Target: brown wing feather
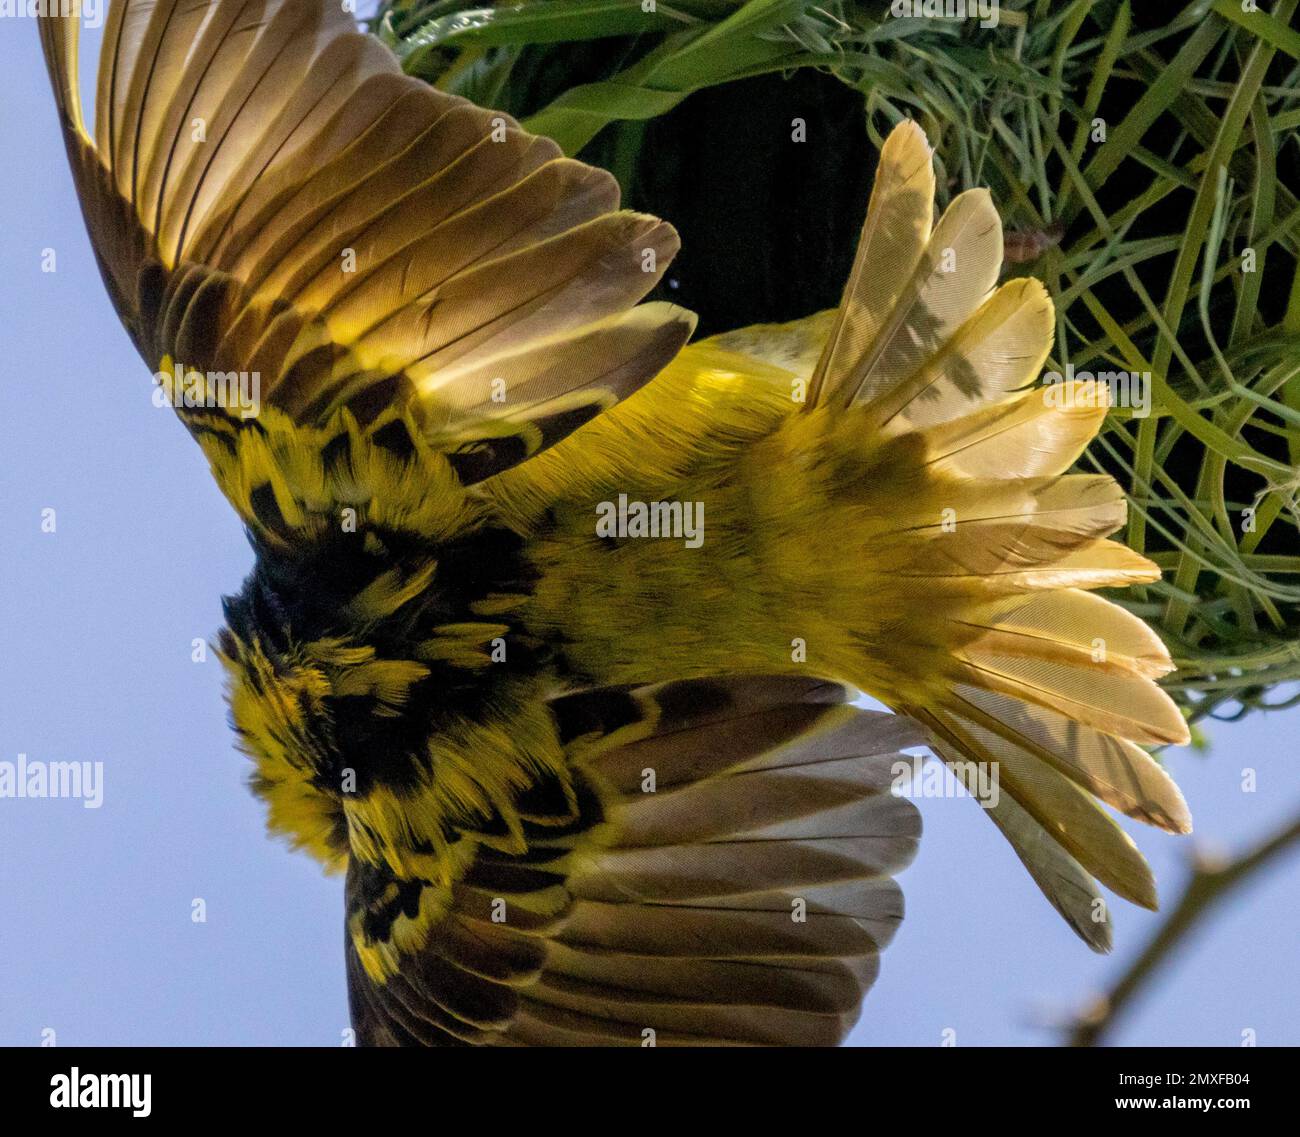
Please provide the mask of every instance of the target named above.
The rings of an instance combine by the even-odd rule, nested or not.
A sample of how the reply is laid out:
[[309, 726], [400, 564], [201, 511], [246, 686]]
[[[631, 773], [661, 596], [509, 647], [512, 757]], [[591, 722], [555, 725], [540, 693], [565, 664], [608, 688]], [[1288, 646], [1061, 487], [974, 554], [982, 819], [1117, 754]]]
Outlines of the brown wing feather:
[[53, 15], [40, 18], [41, 35], [87, 225], [112, 299], [148, 365], [158, 370], [167, 359], [196, 371], [259, 372], [263, 403], [314, 426], [341, 408], [397, 402], [447, 450], [465, 456], [455, 466], [465, 482], [485, 477], [549, 445], [653, 376], [688, 338], [694, 319], [666, 304], [628, 311], [654, 286], [677, 249], [676, 233], [659, 219], [618, 211], [618, 187], [609, 174], [562, 157], [555, 144], [522, 131], [515, 122], [402, 75], [395, 59], [329, 0], [117, 0], [110, 10], [100, 59], [93, 138], [82, 123], [76, 76], [77, 20]]
[[[918, 744], [920, 736], [908, 720], [852, 708], [837, 685], [802, 680], [749, 678], [594, 691], [557, 699], [551, 706], [578, 780], [577, 809], [565, 805], [549, 827], [536, 815], [522, 855], [480, 847], [462, 879], [449, 887], [394, 880], [354, 861], [348, 880], [348, 977], [354, 1025], [361, 1042], [376, 1044], [692, 1044], [835, 1044], [848, 1030], [902, 914], [902, 897], [891, 876], [910, 862], [919, 836], [919, 816], [911, 803], [889, 793], [898, 747]], [[373, 975], [362, 962], [383, 935], [409, 937], [394, 974]]]

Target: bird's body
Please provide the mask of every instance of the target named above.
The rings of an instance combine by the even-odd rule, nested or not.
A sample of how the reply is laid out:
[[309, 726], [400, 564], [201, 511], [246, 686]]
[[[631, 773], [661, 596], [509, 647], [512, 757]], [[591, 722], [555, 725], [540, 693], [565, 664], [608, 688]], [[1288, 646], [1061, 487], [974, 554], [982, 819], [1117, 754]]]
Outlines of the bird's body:
[[[274, 830], [347, 876], [348, 975], [360, 1035], [373, 1042], [832, 1042], [845, 1032], [902, 910], [891, 874], [907, 864], [920, 830], [913, 807], [889, 793], [897, 750], [923, 741], [912, 722], [846, 706], [857, 688], [910, 715], [961, 777], [973, 761], [998, 769], [1004, 796], [986, 805], [1052, 902], [1094, 948], [1109, 945], [1109, 919], [1090, 874], [1136, 903], [1155, 903], [1149, 869], [1093, 797], [1175, 832], [1188, 826], [1179, 792], [1140, 746], [1185, 739], [1182, 718], [1151, 680], [1171, 666], [1163, 645], [1142, 623], [1088, 590], [1154, 579], [1152, 564], [1105, 538], [1123, 522], [1124, 496], [1110, 478], [1067, 474], [1106, 412], [1088, 384], [1057, 405], [1031, 387], [1050, 347], [1052, 305], [1035, 281], [997, 285], [1001, 227], [986, 193], [963, 194], [932, 231], [933, 176], [924, 135], [909, 125], [890, 137], [843, 307], [789, 326], [746, 329], [684, 348], [690, 317], [665, 305], [637, 306], [676, 249], [671, 228], [619, 211], [614, 183], [500, 117], [422, 87], [318, 0], [262, 4], [234, 1], [116, 5], [107, 32], [96, 141], [82, 128], [66, 21], [41, 23], [79, 190], [109, 290], [145, 360], [164, 377], [184, 368], [265, 376], [263, 405], [253, 417], [206, 405], [177, 408], [252, 536], [258, 560], [221, 633], [233, 719]], [[206, 132], [191, 148], [181, 127], [201, 108]], [[264, 82], [280, 66], [299, 84]]]

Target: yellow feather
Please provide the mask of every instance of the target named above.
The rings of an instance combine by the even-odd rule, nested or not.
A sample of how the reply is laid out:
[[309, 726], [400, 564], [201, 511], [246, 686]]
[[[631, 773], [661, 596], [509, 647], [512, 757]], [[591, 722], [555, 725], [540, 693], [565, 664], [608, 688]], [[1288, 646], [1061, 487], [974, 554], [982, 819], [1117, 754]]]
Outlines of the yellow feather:
[[880, 337], [887, 315], [895, 310], [920, 262], [930, 235], [934, 193], [934, 178], [929, 143], [920, 127], [908, 121], [895, 129], [882, 147], [868, 211], [843, 300], [809, 384], [808, 405], [838, 398], [853, 398], [849, 369], [857, 367], [869, 346]]

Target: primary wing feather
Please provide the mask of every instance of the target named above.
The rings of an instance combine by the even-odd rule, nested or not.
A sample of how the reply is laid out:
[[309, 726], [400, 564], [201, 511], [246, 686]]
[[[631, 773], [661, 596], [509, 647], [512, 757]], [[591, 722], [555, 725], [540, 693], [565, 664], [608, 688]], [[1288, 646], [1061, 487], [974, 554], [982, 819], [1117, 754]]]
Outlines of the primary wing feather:
[[675, 232], [659, 219], [620, 211], [613, 177], [563, 156], [551, 141], [527, 134], [505, 115], [479, 108], [403, 75], [391, 53], [359, 31], [340, 6], [315, 0], [218, 0], [204, 4], [118, 0], [110, 10], [99, 67], [93, 138], [83, 124], [77, 86], [75, 17], [42, 16], [40, 30], [87, 227], [115, 306], [147, 363], [156, 370], [173, 363], [200, 373], [258, 372], [264, 402], [303, 424], [320, 424], [343, 406], [372, 419], [377, 405], [394, 404], [408, 411], [466, 482], [486, 477], [553, 443], [652, 377], [688, 338], [693, 318], [669, 305], [632, 306], [654, 286], [678, 247]]
[[[646, 1044], [832, 1044], [845, 1035], [902, 915], [902, 898], [891, 876], [911, 861], [921, 826], [915, 806], [889, 792], [900, 747], [917, 745], [922, 737], [907, 720], [848, 707], [844, 688], [815, 680], [750, 678], [680, 682], [636, 689], [601, 689], [562, 697], [550, 705], [579, 782], [576, 808], [559, 807], [549, 827], [543, 813], [527, 824], [528, 850], [519, 855], [480, 846], [464, 878], [449, 887], [395, 882], [356, 864], [349, 875], [349, 992], [360, 1041], [381, 1044]], [[383, 954], [404, 932], [394, 913], [406, 913], [409, 949]]]

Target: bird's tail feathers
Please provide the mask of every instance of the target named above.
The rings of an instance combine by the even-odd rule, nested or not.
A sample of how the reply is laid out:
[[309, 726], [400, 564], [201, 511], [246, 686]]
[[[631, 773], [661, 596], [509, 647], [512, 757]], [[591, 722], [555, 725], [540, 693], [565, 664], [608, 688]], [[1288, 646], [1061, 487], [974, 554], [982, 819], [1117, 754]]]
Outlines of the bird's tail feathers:
[[[1189, 832], [1190, 818], [1180, 792], [1144, 747], [1188, 741], [1184, 717], [1154, 681], [1174, 667], [1163, 643], [1141, 620], [1088, 590], [1158, 580], [1159, 570], [1149, 560], [1107, 539], [1125, 520], [1125, 495], [1110, 477], [1068, 473], [1102, 425], [1110, 404], [1107, 387], [1092, 381], [1035, 384], [1052, 344], [1055, 311], [1039, 281], [1017, 278], [1000, 285], [1003, 229], [989, 194], [979, 189], [958, 195], [932, 229], [933, 171], [925, 134], [910, 122], [896, 129], [885, 144], [856, 259], [839, 311], [806, 322], [824, 341], [808, 380], [807, 411], [786, 425], [788, 458], [814, 453], [821, 535], [808, 530], [803, 570], [812, 594], [838, 609], [824, 633], [840, 620], [859, 657], [837, 659], [857, 684], [926, 725], [938, 754], [962, 777], [994, 774], [1001, 799], [986, 806], [1043, 891], [1090, 946], [1104, 951], [1111, 941], [1094, 876], [1125, 899], [1154, 908], [1154, 882], [1139, 851], [1098, 802], [1170, 832]], [[856, 568], [857, 612], [838, 604], [834, 565]]]

